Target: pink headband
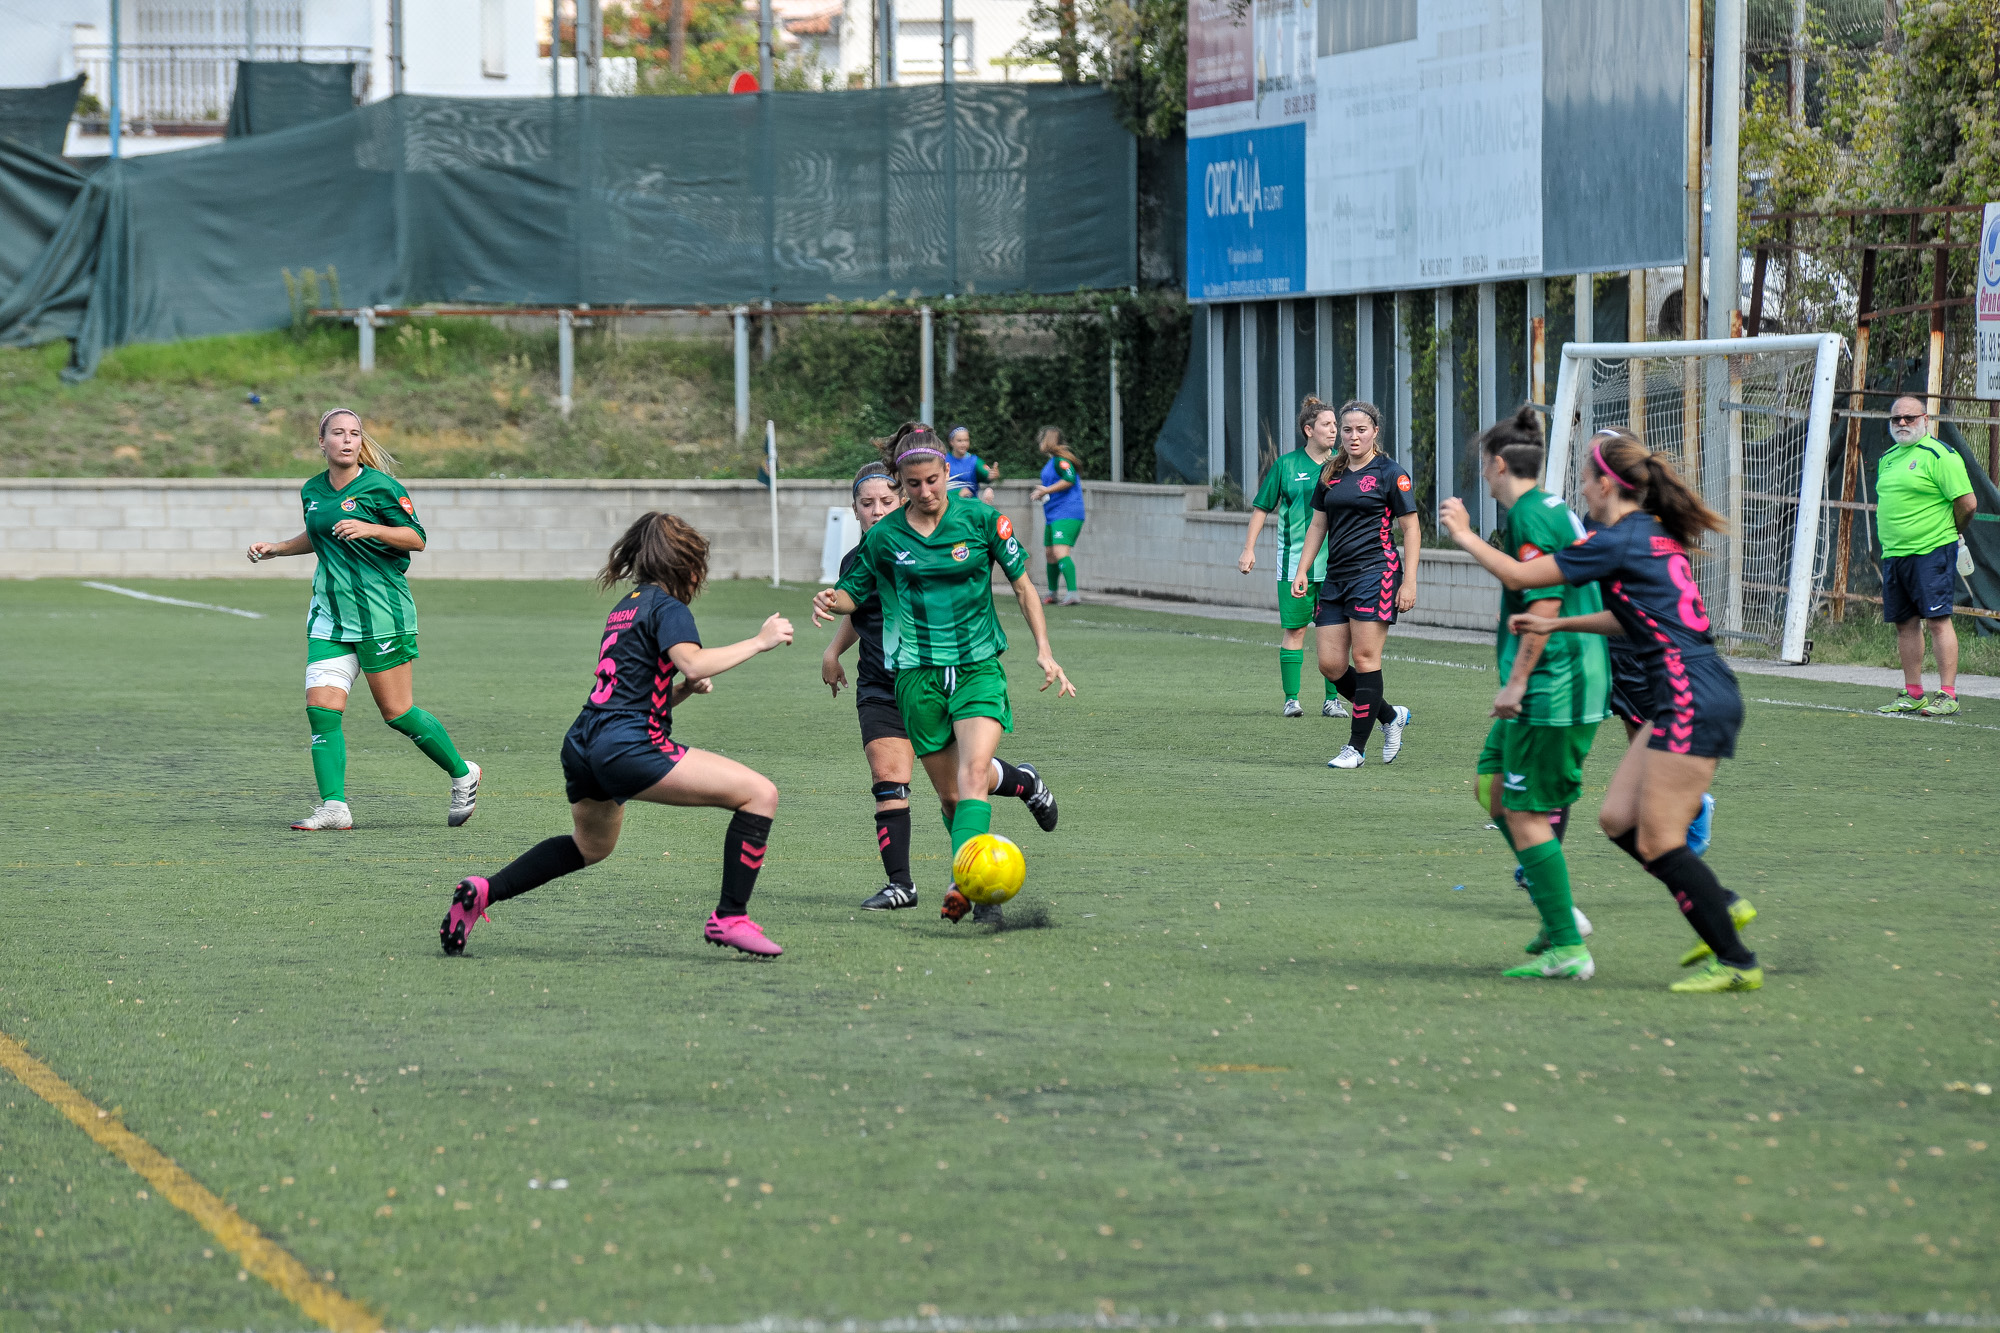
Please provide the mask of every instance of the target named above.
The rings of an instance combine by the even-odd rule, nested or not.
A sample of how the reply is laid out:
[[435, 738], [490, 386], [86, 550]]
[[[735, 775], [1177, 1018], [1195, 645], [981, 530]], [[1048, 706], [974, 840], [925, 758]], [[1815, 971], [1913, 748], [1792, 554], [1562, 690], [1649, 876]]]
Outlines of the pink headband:
[[1592, 448], [1593, 458], [1601, 474], [1610, 478], [1627, 492], [1636, 492], [1636, 487], [1614, 471], [1604, 459], [1599, 442], [1593, 439]]
[[937, 448], [925, 445], [919, 445], [899, 452], [896, 456], [896, 460], [899, 465], [905, 459], [909, 457], [924, 454], [928, 454], [943, 459], [947, 458], [945, 453]]

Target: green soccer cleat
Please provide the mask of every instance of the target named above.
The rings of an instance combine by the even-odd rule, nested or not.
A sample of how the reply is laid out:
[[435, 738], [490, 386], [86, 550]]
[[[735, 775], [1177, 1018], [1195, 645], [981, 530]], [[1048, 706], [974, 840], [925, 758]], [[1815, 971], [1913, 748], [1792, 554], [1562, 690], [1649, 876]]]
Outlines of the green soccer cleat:
[[[1733, 923], [1739, 931], [1756, 919], [1757, 911], [1747, 899], [1739, 897], [1728, 908]], [[1707, 943], [1701, 942], [1681, 957], [1680, 967], [1691, 967], [1712, 957], [1712, 950]]]
[[1762, 989], [1763, 975], [1761, 967], [1738, 969], [1711, 959], [1709, 965], [1694, 975], [1673, 984], [1669, 989], [1676, 993], [1719, 993]]
[[1587, 947], [1579, 944], [1575, 946], [1560, 946], [1549, 948], [1533, 961], [1504, 971], [1502, 975], [1509, 978], [1586, 980], [1594, 976], [1595, 966]]
[[1959, 700], [1938, 690], [1926, 696], [1918, 711], [1922, 717], [1938, 717], [1956, 714], [1959, 710]]
[[1878, 713], [1886, 715], [1898, 715], [1918, 712], [1924, 705], [1924, 699], [1910, 696], [1906, 691], [1898, 693], [1891, 702], [1878, 708]]

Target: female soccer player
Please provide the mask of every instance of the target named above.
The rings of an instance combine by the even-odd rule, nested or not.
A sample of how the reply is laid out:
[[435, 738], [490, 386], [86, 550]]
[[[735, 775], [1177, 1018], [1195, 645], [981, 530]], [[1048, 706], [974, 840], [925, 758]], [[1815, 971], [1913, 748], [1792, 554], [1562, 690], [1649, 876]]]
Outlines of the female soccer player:
[[976, 496], [988, 503], [992, 503], [994, 493], [990, 484], [980, 485], [999, 481], [999, 469], [997, 465], [988, 465], [970, 450], [969, 428], [962, 424], [951, 427], [947, 437], [950, 447], [947, 464], [954, 493], [970, 497]]
[[1726, 892], [1711, 869], [1686, 846], [1686, 833], [1721, 758], [1732, 756], [1744, 709], [1734, 676], [1718, 654], [1687, 550], [1705, 534], [1725, 526], [1663, 458], [1627, 436], [1600, 433], [1588, 444], [1582, 494], [1600, 527], [1576, 545], [1523, 562], [1493, 548], [1473, 533], [1464, 505], [1454, 498], [1441, 505], [1440, 520], [1454, 541], [1513, 591], [1598, 581], [1610, 611], [1581, 617], [1514, 616], [1514, 633], [1609, 632], [1620, 629], [1638, 645], [1659, 710], [1622, 758], [1600, 810], [1600, 826], [1614, 843], [1670, 888], [1686, 919], [1714, 955], [1704, 970], [1670, 988], [1685, 993], [1755, 990], [1763, 983], [1757, 959], [1739, 937]]
[[779, 793], [770, 779], [723, 755], [681, 745], [670, 738], [672, 709], [691, 695], [711, 691], [713, 677], [793, 640], [793, 626], [780, 614], [771, 614], [755, 636], [723, 647], [703, 648], [689, 606], [707, 578], [709, 542], [675, 515], [652, 511], [637, 519], [613, 545], [597, 582], [605, 590], [629, 581], [634, 586], [608, 614], [597, 656], [595, 683], [562, 745], [560, 759], [573, 818], [573, 834], [546, 839], [491, 876], [468, 876], [457, 885], [439, 936], [445, 954], [463, 954], [471, 931], [490, 907], [607, 858], [619, 842], [625, 802], [635, 799], [671, 806], [727, 808], [734, 812], [725, 834], [720, 899], [701, 932], [708, 942], [758, 956], [777, 956], [783, 952], [746, 913], [765, 854]]
[[354, 826], [345, 791], [344, 711], [355, 676], [362, 673], [385, 722], [408, 737], [451, 778], [447, 824], [461, 826], [473, 816], [482, 769], [461, 756], [441, 722], [413, 702], [413, 662], [418, 658], [416, 610], [405, 575], [411, 554], [426, 549], [426, 536], [407, 491], [388, 471], [395, 461], [365, 433], [358, 413], [335, 407], [320, 418], [317, 443], [329, 467], [300, 488], [306, 530], [285, 542], [253, 542], [246, 551], [250, 561], [312, 553], [317, 556], [309, 608], [305, 689], [313, 768], [321, 804], [290, 827], [300, 831], [347, 830]]
[[1030, 492], [1030, 502], [1040, 501], [1044, 503], [1046, 572], [1049, 591], [1045, 604], [1058, 601], [1058, 578], [1066, 579], [1068, 591], [1060, 597], [1063, 605], [1079, 604], [1075, 561], [1070, 554], [1086, 519], [1078, 458], [1065, 442], [1061, 430], [1052, 425], [1041, 428], [1037, 435], [1037, 451], [1050, 459], [1041, 470], [1039, 484]]
[[[1391, 763], [1399, 753], [1411, 710], [1385, 703], [1381, 659], [1388, 626], [1414, 606], [1421, 537], [1409, 473], [1377, 448], [1382, 414], [1373, 404], [1351, 400], [1338, 410], [1340, 448], [1322, 468], [1311, 501], [1315, 513], [1304, 538], [1291, 590], [1295, 598], [1307, 597], [1310, 570], [1324, 543], [1328, 552], [1315, 620], [1319, 670], [1353, 706], [1350, 740], [1328, 766], [1351, 770], [1363, 765], [1367, 743], [1378, 717], [1383, 721], [1382, 763]], [[1403, 550], [1399, 555], [1392, 534], [1392, 523], [1400, 527]]]
[[[885, 616], [893, 617], [896, 700], [912, 747], [949, 817], [954, 855], [967, 840], [990, 830], [991, 802], [964, 793], [989, 791], [999, 736], [1014, 726], [1001, 657], [1008, 643], [994, 610], [990, 584], [993, 564], [1005, 570], [1035, 640], [1044, 689], [1056, 684], [1059, 697], [1077, 692], [1053, 657], [1040, 604], [1026, 575], [1026, 556], [1008, 518], [978, 500], [950, 496], [945, 449], [930, 428], [910, 422], [883, 444], [884, 462], [898, 479], [907, 503], [878, 521], [862, 539], [857, 559], [835, 587], [814, 595], [814, 624], [852, 613], [886, 587]], [[940, 916], [956, 923], [971, 904], [955, 886], [946, 894]], [[1000, 794], [1024, 795], [1029, 779], [1017, 769], [1001, 778]], [[998, 908], [979, 913], [974, 920], [998, 922]]]
[[[910, 869], [911, 820], [909, 810], [909, 789], [915, 757], [894, 696], [894, 670], [884, 650], [882, 603], [879, 590], [843, 619], [822, 659], [822, 678], [836, 696], [848, 680], [840, 657], [859, 642], [855, 695], [864, 746], [873, 781], [877, 839], [887, 880], [884, 886], [860, 905], [865, 910], [892, 911], [919, 905]], [[996, 757], [992, 762], [993, 790], [1005, 789], [1021, 798], [1044, 831], [1054, 831], [1058, 815], [1056, 802], [1032, 764], [1011, 765]], [[884, 463], [872, 462], [859, 469], [853, 484], [853, 507], [864, 535], [900, 501]], [[860, 557], [859, 545], [844, 556], [839, 573], [845, 578]]]
[[[1294, 598], [1291, 592], [1303, 539], [1313, 517], [1312, 499], [1321, 472], [1339, 446], [1339, 415], [1332, 406], [1310, 396], [1304, 400], [1298, 417], [1303, 446], [1276, 459], [1267, 471], [1254, 501], [1246, 539], [1238, 564], [1240, 573], [1247, 575], [1255, 568], [1255, 545], [1268, 516], [1276, 516], [1278, 528], [1276, 569], [1283, 635], [1279, 655], [1284, 702], [1281, 716], [1289, 718], [1305, 715], [1299, 703], [1305, 630], [1312, 622], [1327, 559], [1324, 548], [1309, 569], [1306, 594]], [[1345, 716], [1332, 678], [1324, 681], [1323, 717]]]

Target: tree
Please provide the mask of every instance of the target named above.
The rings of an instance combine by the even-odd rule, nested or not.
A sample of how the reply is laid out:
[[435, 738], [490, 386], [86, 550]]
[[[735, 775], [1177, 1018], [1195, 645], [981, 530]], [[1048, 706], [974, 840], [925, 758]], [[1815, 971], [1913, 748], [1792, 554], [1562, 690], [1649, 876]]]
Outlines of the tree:
[[1138, 135], [1163, 139], [1183, 130], [1185, 122], [1187, 0], [1035, 0], [1029, 15], [1029, 33], [1016, 48], [1017, 54], [1031, 61], [1056, 65], [1065, 83], [1099, 82], [1117, 97], [1123, 122]]
[[[673, 95], [727, 92], [730, 79], [738, 70], [756, 70], [759, 65], [757, 21], [733, 0], [627, 0], [626, 4], [609, 6], [605, 9], [606, 55], [631, 56], [637, 60], [637, 91], [642, 94]], [[778, 91], [815, 91], [831, 86], [831, 74], [809, 58], [793, 53], [775, 52], [773, 77]]]

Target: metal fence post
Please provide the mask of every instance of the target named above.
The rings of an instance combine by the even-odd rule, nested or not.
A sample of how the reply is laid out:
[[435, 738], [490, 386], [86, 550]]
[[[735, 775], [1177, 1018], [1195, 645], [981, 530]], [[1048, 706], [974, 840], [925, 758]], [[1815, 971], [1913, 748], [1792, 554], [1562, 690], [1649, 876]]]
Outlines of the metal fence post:
[[747, 434], [750, 422], [750, 399], [749, 395], [750, 359], [747, 306], [738, 306], [733, 310], [734, 341], [735, 436], [740, 442]]
[[1455, 495], [1456, 477], [1455, 450], [1455, 373], [1452, 333], [1454, 321], [1454, 293], [1451, 287], [1443, 287], [1436, 290], [1434, 309], [1434, 325], [1436, 333], [1435, 437], [1436, 501], [1440, 506], [1445, 499]]
[[766, 468], [769, 486], [769, 495], [773, 568], [772, 588], [780, 587], [780, 552], [781, 548], [778, 491], [778, 462], [775, 423], [767, 419], [766, 428]]
[[1393, 298], [1393, 408], [1394, 448], [1397, 461], [1407, 470], [1414, 468], [1414, 412], [1412, 380], [1413, 371], [1410, 338], [1410, 296], [1406, 293], [1396, 293]]
[[919, 419], [922, 424], [932, 427], [934, 415], [934, 373], [933, 314], [930, 307], [924, 305], [920, 310], [920, 404]]
[[1115, 306], [1111, 308], [1111, 320], [1108, 330], [1109, 364], [1109, 441], [1111, 481], [1124, 482], [1124, 447], [1118, 373], [1117, 327], [1116, 322], [1117, 310]]
[[355, 321], [358, 331], [359, 353], [359, 368], [362, 373], [370, 373], [375, 370], [376, 360], [374, 306], [363, 307]]
[[574, 360], [574, 312], [566, 308], [558, 312], [559, 409], [566, 420], [571, 413], [573, 402]]
[[[1482, 431], [1497, 421], [1498, 409], [1497, 283], [1488, 282], [1477, 285], [1477, 429]], [[1485, 480], [1483, 458], [1474, 460], [1479, 476], [1479, 496], [1480, 532], [1492, 532], [1497, 525], [1497, 502]]]

